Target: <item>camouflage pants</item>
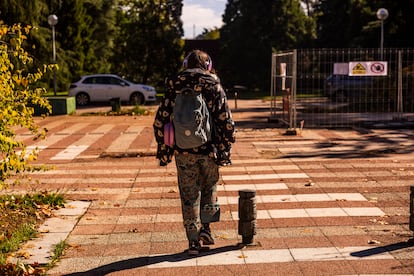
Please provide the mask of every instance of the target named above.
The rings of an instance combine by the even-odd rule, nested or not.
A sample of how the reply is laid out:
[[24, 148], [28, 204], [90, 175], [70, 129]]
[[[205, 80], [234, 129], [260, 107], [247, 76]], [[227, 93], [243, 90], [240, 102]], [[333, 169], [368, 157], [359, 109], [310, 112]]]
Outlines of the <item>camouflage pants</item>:
[[219, 221], [220, 215], [220, 209], [217, 197], [217, 183], [219, 179], [219, 168], [212, 158], [205, 155], [201, 155], [184, 153], [178, 153], [175, 157], [177, 170], [178, 180], [182, 209], [183, 221], [187, 237], [189, 241], [197, 241], [201, 223], [207, 223]]

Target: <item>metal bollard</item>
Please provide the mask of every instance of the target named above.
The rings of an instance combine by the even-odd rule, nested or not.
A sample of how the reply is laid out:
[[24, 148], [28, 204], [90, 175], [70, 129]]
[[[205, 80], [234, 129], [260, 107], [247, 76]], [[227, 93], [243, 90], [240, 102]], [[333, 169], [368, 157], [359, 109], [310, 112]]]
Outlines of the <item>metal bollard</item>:
[[111, 108], [112, 112], [120, 112], [121, 108], [121, 101], [119, 97], [115, 98], [111, 98], [110, 101]]
[[411, 193], [410, 194], [410, 216], [409, 229], [412, 231], [414, 231], [414, 186], [411, 186], [410, 189]]
[[242, 244], [253, 244], [253, 236], [256, 235], [256, 221], [257, 215], [256, 204], [256, 200], [255, 196], [257, 191], [247, 189], [245, 190], [239, 190], [239, 205], [238, 207], [239, 215], [238, 234], [242, 236]]
[[235, 101], [235, 105], [234, 109], [237, 109], [237, 99], [238, 95], [237, 91], [235, 91], [234, 96]]

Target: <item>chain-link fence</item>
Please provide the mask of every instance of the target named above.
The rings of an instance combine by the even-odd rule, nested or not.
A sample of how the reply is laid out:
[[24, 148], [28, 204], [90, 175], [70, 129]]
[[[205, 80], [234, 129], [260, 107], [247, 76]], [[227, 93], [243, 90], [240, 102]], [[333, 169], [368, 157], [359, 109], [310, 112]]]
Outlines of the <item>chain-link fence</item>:
[[385, 49], [382, 54], [379, 49], [305, 49], [273, 54], [272, 58], [271, 109], [270, 119], [276, 119], [287, 124], [292, 130], [305, 125], [309, 127], [342, 127], [382, 121], [401, 121], [414, 119], [414, 49]]

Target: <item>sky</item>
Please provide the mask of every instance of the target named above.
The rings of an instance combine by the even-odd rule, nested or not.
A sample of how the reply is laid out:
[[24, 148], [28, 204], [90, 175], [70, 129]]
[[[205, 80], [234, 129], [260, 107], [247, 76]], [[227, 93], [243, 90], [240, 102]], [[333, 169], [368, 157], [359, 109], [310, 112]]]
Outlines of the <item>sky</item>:
[[221, 27], [223, 23], [222, 22], [222, 16], [224, 12], [227, 1], [225, 0], [183, 0], [183, 6], [182, 17], [184, 32], [184, 38], [191, 39], [198, 35], [202, 33], [204, 29], [211, 29], [215, 27]]

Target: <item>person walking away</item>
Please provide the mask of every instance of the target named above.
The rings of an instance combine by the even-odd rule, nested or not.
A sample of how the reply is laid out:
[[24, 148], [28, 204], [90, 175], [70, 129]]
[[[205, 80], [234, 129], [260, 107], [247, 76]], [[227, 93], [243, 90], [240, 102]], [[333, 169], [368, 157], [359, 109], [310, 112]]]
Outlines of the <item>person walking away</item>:
[[[210, 223], [220, 221], [220, 208], [217, 196], [217, 183], [219, 179], [219, 167], [231, 164], [231, 147], [235, 140], [234, 124], [225, 93], [219, 79], [212, 69], [212, 60], [208, 54], [199, 50], [193, 50], [185, 58], [183, 64], [184, 70], [173, 77], [165, 79], [166, 91], [156, 113], [153, 125], [155, 138], [158, 145], [156, 157], [159, 161], [160, 166], [166, 166], [174, 155], [177, 171], [178, 183], [182, 209], [183, 222], [189, 244], [188, 255], [197, 255], [202, 245], [207, 245], [215, 244], [211, 232]], [[183, 117], [192, 117], [182, 111], [188, 108], [199, 99], [201, 94], [200, 111], [205, 103], [207, 113], [197, 112], [198, 116], [195, 121], [198, 126], [196, 131], [189, 126], [181, 133]], [[203, 134], [201, 139], [192, 137], [194, 133]]]

